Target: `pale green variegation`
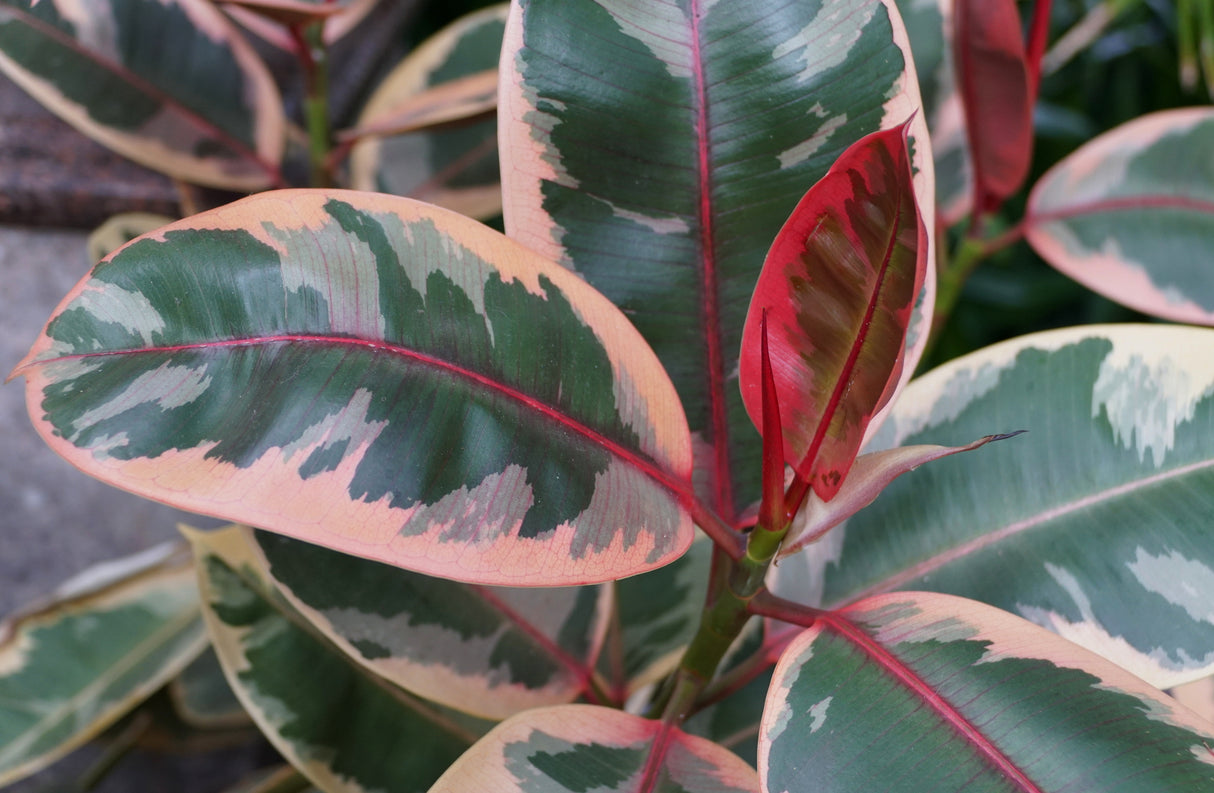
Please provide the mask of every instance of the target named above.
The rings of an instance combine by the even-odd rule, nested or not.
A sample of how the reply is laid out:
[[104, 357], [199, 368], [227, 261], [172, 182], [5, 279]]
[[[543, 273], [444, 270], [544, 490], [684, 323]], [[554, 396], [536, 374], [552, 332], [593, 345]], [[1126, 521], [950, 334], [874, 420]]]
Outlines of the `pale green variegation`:
[[972, 200], [972, 173], [961, 101], [956, 89], [952, 52], [952, 0], [895, 0], [905, 23], [918, 77], [924, 112], [931, 132], [931, 146], [935, 172], [935, 203], [942, 225], [950, 226], [962, 219], [969, 211]]
[[205, 636], [199, 613], [197, 589], [188, 557], [177, 546], [160, 546], [132, 558], [97, 566], [65, 585], [53, 602], [0, 624], [0, 786], [41, 769], [104, 730], [172, 678], [204, 648]]
[[[720, 746], [670, 727], [668, 733], [662, 723], [610, 709], [581, 705], [568, 705], [525, 712], [499, 725], [474, 746], [435, 784], [430, 793], [468, 793], [473, 790], [507, 793], [608, 793], [758, 793], [759, 785], [752, 768]], [[650, 753], [656, 751], [661, 763], [647, 763]]]
[[1214, 330], [1160, 325], [1088, 326], [1037, 334], [996, 345], [950, 363], [914, 381], [901, 396], [876, 442], [878, 447], [928, 443], [953, 444], [993, 430], [1028, 430], [1027, 434], [967, 455], [939, 460], [893, 482], [873, 503], [796, 557], [787, 558], [778, 570], [808, 602], [836, 606], [892, 589], [928, 589], [973, 598], [1019, 614], [1105, 656], [1162, 688], [1214, 673], [1214, 547], [1209, 540], [1209, 519], [1214, 507]]
[[591, 679], [606, 628], [611, 601], [608, 587], [550, 588], [508, 588], [471, 585], [435, 578], [347, 555], [266, 532], [247, 533], [250, 555], [259, 560], [258, 573], [273, 583], [305, 618], [354, 661], [417, 695], [484, 718], [501, 719], [525, 709], [569, 702], [580, 696], [594, 696], [599, 684]]
[[358, 664], [336, 649], [274, 592], [272, 583], [260, 577], [258, 560], [242, 526], [210, 532], [187, 531], [196, 557], [205, 620], [217, 653], [233, 689], [258, 726], [281, 753], [316, 786], [328, 793], [392, 790], [401, 793], [422, 792], [479, 737], [483, 725], [404, 692]]
[[676, 559], [692, 541], [690, 499], [691, 445], [681, 407], [668, 376], [624, 315], [576, 276], [467, 217], [403, 198], [350, 191], [267, 192], [184, 220], [137, 239], [102, 262], [68, 295], [14, 375], [26, 375], [28, 404], [36, 427], [54, 450], [92, 475], [139, 494], [428, 574], [489, 585], [563, 585], [599, 582], [642, 572]]
[[[351, 149], [351, 184], [358, 189], [383, 191], [413, 197], [484, 220], [502, 214], [502, 195], [497, 154], [497, 120], [490, 118], [458, 127], [382, 137], [364, 138]], [[356, 126], [373, 123], [402, 102], [425, 91], [497, 67], [508, 4], [502, 4], [478, 10], [454, 22], [422, 44], [392, 70], [367, 101]]]
[[[663, 362], [683, 402], [696, 445], [697, 485], [703, 501], [727, 521], [738, 523], [759, 498], [761, 443], [743, 408], [736, 378], [743, 324], [765, 253], [800, 199], [847, 147], [867, 134], [910, 121], [914, 186], [929, 234], [934, 236], [933, 171], [910, 48], [893, 0], [868, 0], [844, 4], [669, 1], [638, 4], [621, 0], [517, 0], [506, 29], [499, 111], [505, 227], [510, 237], [577, 272], [627, 313]], [[927, 278], [907, 340], [906, 380], [926, 340], [925, 311], [931, 313], [934, 279]]]
[[766, 791], [894, 791], [1046, 793], [1089, 791], [1207, 793], [1214, 790], [1214, 726], [1112, 663], [1005, 612], [971, 601], [933, 593], [895, 593], [872, 598], [820, 619], [789, 647], [776, 669], [763, 720], [758, 768]]
[[250, 718], [229, 686], [213, 650], [208, 649], [182, 670], [180, 674], [169, 683], [168, 692], [178, 717], [185, 723], [201, 729], [229, 728], [250, 725]]
[[1036, 184], [1030, 196], [1025, 222], [1027, 240], [1041, 256], [1063, 273], [1107, 297], [1142, 312], [1181, 322], [1214, 325], [1214, 284], [1209, 277], [1210, 241], [1214, 236], [1214, 108], [1190, 108], [1155, 113], [1135, 119], [1087, 143], [1051, 169]]
[[284, 118], [281, 99], [268, 70], [225, 17], [206, 0], [3, 0], [0, 4], [0, 70], [49, 109], [88, 136], [143, 165], [187, 181], [234, 190], [259, 190], [280, 181], [279, 164], [283, 149]]

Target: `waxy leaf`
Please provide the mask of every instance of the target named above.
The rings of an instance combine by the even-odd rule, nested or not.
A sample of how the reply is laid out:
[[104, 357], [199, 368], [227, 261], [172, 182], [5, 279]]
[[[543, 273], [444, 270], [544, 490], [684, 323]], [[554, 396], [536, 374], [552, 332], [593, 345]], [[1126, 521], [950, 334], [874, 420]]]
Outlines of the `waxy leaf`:
[[939, 460], [891, 483], [874, 502], [799, 555], [783, 560], [780, 575], [818, 587], [803, 596], [811, 603], [835, 606], [892, 589], [928, 589], [976, 599], [1023, 616], [1107, 657], [1161, 689], [1214, 673], [1214, 545], [1209, 540], [1209, 517], [1214, 510], [1214, 330], [1159, 325], [1087, 326], [1037, 334], [996, 345], [952, 362], [912, 382], [897, 401], [873, 446], [955, 443], [993, 428], [1026, 429], [1027, 435], [968, 454]]
[[786, 460], [825, 502], [838, 492], [858, 452], [872, 417], [887, 403], [901, 379], [905, 343], [915, 301], [925, 279], [929, 261], [926, 229], [917, 211], [904, 127], [871, 134], [852, 145], [799, 203], [769, 251], [751, 303], [742, 340], [740, 379], [745, 406], [756, 426], [764, 427], [761, 393], [761, 319], [766, 314], [775, 387], [778, 396]]
[[[670, 374], [685, 406], [697, 448], [697, 485], [704, 501], [726, 521], [738, 521], [760, 496], [761, 441], [747, 417], [735, 380], [744, 319], [766, 250], [800, 199], [846, 149], [864, 135], [901, 124], [913, 116], [915, 186], [929, 231], [934, 228], [931, 158], [907, 39], [892, 0], [767, 4], [736, 2], [625, 3], [612, 0], [518, 0], [504, 39], [499, 114], [506, 231], [525, 245], [575, 270], [624, 310], [655, 350]], [[922, 312], [931, 310], [927, 285], [908, 343], [907, 378], [926, 336]]]
[[1140, 311], [1181, 322], [1214, 325], [1214, 284], [1208, 276], [1208, 247], [1214, 231], [1214, 110], [1207, 107], [1159, 112], [1131, 121], [1089, 142], [1054, 167], [1038, 181], [1030, 196], [1026, 220], [1028, 241], [1038, 253], [1061, 272], [1105, 296]]
[[799, 552], [808, 545], [819, 540], [830, 530], [868, 505], [896, 478], [934, 460], [979, 448], [992, 441], [1006, 439], [1009, 435], [990, 435], [966, 445], [953, 447], [934, 445], [905, 446], [864, 454], [859, 456], [842, 487], [829, 502], [811, 493], [797, 514], [779, 551], [779, 556], [786, 556]]
[[954, 59], [958, 89], [962, 102], [974, 181], [974, 214], [993, 211], [1024, 182], [1031, 160], [1033, 139], [1032, 112], [1035, 90], [1030, 81], [1019, 14], [1015, 0], [957, 0], [954, 9]]
[[471, 749], [436, 783], [429, 793], [466, 793], [472, 790], [498, 793], [576, 793], [617, 791], [621, 793], [759, 793], [755, 771], [730, 752], [709, 741], [618, 710], [582, 705], [568, 705], [525, 712], [497, 726]]
[[758, 764], [765, 791], [933, 791], [998, 791], [1040, 793], [1081, 791], [1214, 792], [1214, 755], [1206, 749], [1214, 740], [1214, 727], [1112, 663], [1011, 615], [972, 601], [931, 593], [897, 593], [869, 599], [821, 620], [791, 644], [777, 667], [764, 716]]
[[219, 729], [245, 726], [250, 724], [250, 718], [228, 684], [213, 649], [208, 649], [186, 667], [168, 686], [168, 692], [178, 717], [186, 724], [202, 729]]
[[281, 754], [323, 791], [349, 793], [386, 790], [423, 793], [460, 754], [479, 737], [479, 725], [396, 688], [346, 657], [310, 628], [309, 623], [274, 595], [272, 584], [259, 575], [258, 564], [241, 526], [210, 532], [186, 531], [195, 551], [204, 616], [217, 653], [233, 689], [260, 728]]
[[0, 786], [39, 770], [95, 736], [140, 703], [185, 667], [205, 647], [205, 634], [199, 615], [197, 588], [189, 559], [175, 546], [161, 546], [129, 559], [104, 564], [84, 573], [59, 592], [55, 602], [0, 624]]
[[[502, 196], [497, 149], [497, 123], [494, 117], [457, 127], [361, 140], [351, 149], [351, 177], [354, 187], [409, 196], [485, 220], [502, 214]], [[368, 100], [358, 122], [359, 127], [380, 123], [386, 115], [412, 104], [415, 112], [419, 103], [442, 100], [441, 109], [450, 109], [453, 90], [461, 100], [461, 113], [491, 111], [496, 105], [496, 79], [489, 94], [476, 95], [489, 71], [496, 72], [508, 7], [507, 3], [482, 9], [460, 18], [430, 38], [393, 69]]]
[[0, 69], [50, 110], [88, 136], [143, 165], [187, 181], [241, 191], [259, 190], [279, 181], [278, 165], [282, 154], [284, 122], [281, 99], [269, 72], [224, 16], [211, 3], [200, 0], [95, 0], [83, 3], [64, 0], [3, 0], [0, 4]]
[[580, 695], [593, 695], [590, 680], [607, 624], [610, 591], [603, 587], [555, 588], [500, 588], [458, 583], [392, 567], [266, 532], [248, 533], [247, 540], [263, 563], [264, 574], [314, 626], [356, 662], [413, 693], [450, 707], [486, 718], [501, 719], [528, 708], [571, 702]]
[[414, 570], [478, 583], [548, 585], [594, 582], [630, 575], [668, 563], [688, 548], [694, 531], [683, 506], [692, 459], [687, 427], [671, 383], [639, 335], [616, 308], [575, 276], [466, 217], [401, 198], [344, 191], [299, 191], [260, 194], [169, 226], [133, 242], [100, 264], [65, 299], [15, 375], [26, 375], [31, 416], [48, 445], [86, 472], [139, 494]]
[[1214, 722], [1214, 677], [1206, 677], [1171, 689], [1168, 693], [1181, 704], [1208, 721]]

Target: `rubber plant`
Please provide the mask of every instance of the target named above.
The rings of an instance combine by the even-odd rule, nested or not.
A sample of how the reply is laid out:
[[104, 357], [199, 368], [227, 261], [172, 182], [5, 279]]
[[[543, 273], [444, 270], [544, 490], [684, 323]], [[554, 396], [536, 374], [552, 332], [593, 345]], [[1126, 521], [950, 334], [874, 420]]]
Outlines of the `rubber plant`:
[[[146, 496], [248, 525], [188, 532], [209, 639], [241, 704], [296, 771], [322, 791], [929, 791], [1214, 790], [1214, 726], [1157, 690], [1214, 672], [1213, 563], [1203, 520], [1211, 505], [1214, 334], [1179, 326], [1091, 326], [1023, 338], [962, 358], [908, 384], [932, 326], [937, 238], [931, 150], [907, 33], [893, 1], [629, 4], [610, 0], [515, 0], [503, 34], [497, 115], [505, 236], [455, 212], [398, 196], [325, 188], [266, 191], [143, 234], [105, 258], [66, 297], [13, 375], [25, 377], [32, 421], [51, 447], [87, 473]], [[28, 648], [71, 633], [67, 615], [28, 620], [0, 657], [0, 683], [24, 697], [0, 773], [35, 766], [49, 708]], [[967, 110], [969, 157], [1020, 159], [972, 167], [977, 214], [995, 212], [1027, 158], [1021, 136], [992, 146]], [[170, 610], [154, 586], [157, 556], [109, 598], [164, 617]], [[1011, 48], [1024, 112], [1030, 112], [1040, 43]], [[340, 149], [319, 119], [311, 127], [315, 173]], [[1066, 210], [1037, 208], [1034, 229], [1061, 237]], [[454, 93], [477, 108], [478, 77]], [[94, 625], [110, 613], [87, 597]], [[963, 103], [990, 95], [966, 85]]]

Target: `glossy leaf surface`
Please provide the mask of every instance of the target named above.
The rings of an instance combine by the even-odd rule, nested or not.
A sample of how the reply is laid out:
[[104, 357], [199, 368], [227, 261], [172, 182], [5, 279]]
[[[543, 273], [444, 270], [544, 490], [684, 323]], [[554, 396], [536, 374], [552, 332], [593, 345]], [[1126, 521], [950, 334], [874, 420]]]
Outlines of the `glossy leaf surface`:
[[141, 164], [191, 182], [241, 191], [261, 189], [277, 181], [283, 141], [282, 101], [267, 69], [214, 5], [200, 0], [99, 0], [83, 3], [60, 0], [4, 0], [0, 5], [0, 69], [46, 107], [85, 134]]
[[70, 583], [51, 604], [0, 624], [0, 784], [5, 784], [37, 771], [99, 734], [173, 677], [202, 650], [206, 639], [199, 615], [197, 588], [189, 561], [171, 547], [162, 546], [129, 559], [98, 566]]
[[1019, 12], [1015, 0], [957, 0], [954, 9], [954, 64], [964, 114], [974, 182], [974, 212], [992, 211], [1006, 198], [1018, 190], [1028, 173], [1033, 143], [1032, 110], [1035, 92], [1030, 82]]
[[249, 717], [228, 684], [214, 651], [210, 647], [184, 668], [167, 688], [177, 714], [184, 723], [202, 729], [211, 729], [237, 727], [250, 724]]
[[188, 532], [194, 547], [207, 627], [231, 686], [267, 738], [301, 772], [326, 793], [386, 790], [422, 793], [479, 736], [475, 724], [459, 721], [453, 714], [390, 685], [334, 649], [283, 601], [274, 597], [271, 583], [259, 577], [256, 558], [250, 555], [241, 526], [211, 532]]
[[681, 554], [692, 541], [692, 524], [680, 505], [691, 463], [687, 428], [669, 379], [625, 317], [580, 279], [467, 218], [401, 198], [341, 191], [286, 191], [258, 195], [175, 224], [134, 242], [103, 262], [69, 294], [16, 374], [25, 374], [32, 419], [51, 448], [91, 474], [136, 493], [423, 572], [483, 583], [567, 584], [606, 580], [657, 567]]
[[1214, 790], [1214, 758], [1205, 747], [1214, 740], [1214, 727], [1108, 661], [1006, 613], [972, 601], [931, 593], [896, 593], [866, 600], [819, 622], [795, 641], [778, 664], [763, 720], [759, 764], [765, 791], [1006, 791], [1010, 793], [1047, 793], [1067, 791], [1183, 791], [1194, 793]]
[[1105, 656], [1161, 688], [1214, 673], [1214, 548], [1209, 541], [1208, 518], [1214, 509], [1214, 330], [1155, 325], [1079, 327], [1033, 335], [996, 345], [950, 363], [913, 382], [901, 396], [876, 441], [876, 447], [955, 442], [995, 429], [1025, 429], [1028, 434], [968, 454], [939, 460], [891, 483], [873, 503], [780, 567], [782, 576], [818, 583], [806, 599], [833, 606], [892, 589], [929, 589], [973, 598], [1019, 614]]
[[[756, 773], [733, 754], [711, 742], [672, 729], [669, 735], [661, 735], [661, 723], [611, 709], [578, 704], [525, 712], [497, 726], [461, 758], [433, 787], [430, 793], [465, 793], [474, 789], [499, 793], [574, 793], [590, 791], [619, 791], [623, 793], [758, 793]], [[655, 744], [663, 762], [656, 768], [646, 762]]]
[[[759, 498], [762, 444], [745, 414], [735, 379], [744, 318], [766, 250], [799, 200], [848, 146], [866, 134], [905, 122], [920, 106], [904, 30], [891, 0], [772, 4], [683, 2], [634, 4], [605, 0], [530, 0], [516, 3], [505, 37], [499, 115], [507, 234], [575, 270], [623, 309], [658, 353], [682, 397], [696, 441], [698, 484], [707, 503], [726, 520], [735, 520]], [[916, 147], [916, 187], [925, 213], [931, 213], [932, 173], [923, 120], [917, 116], [910, 133]], [[911, 335], [914, 345], [924, 342], [921, 320]]]
[[1061, 272], [1105, 296], [1140, 311], [1180, 322], [1214, 325], [1214, 285], [1208, 277], [1209, 240], [1214, 233], [1214, 109], [1194, 108], [1156, 113], [1136, 119], [1092, 140], [1051, 169], [1033, 188], [1027, 212], [1027, 239], [1038, 253]]
[[775, 387], [779, 402], [785, 459], [825, 502], [831, 500], [843, 485], [873, 416], [887, 403], [901, 379], [904, 348], [914, 306], [929, 267], [926, 230], [917, 212], [904, 127], [868, 135], [849, 148], [798, 204], [769, 251], [751, 303], [742, 340], [740, 383], [745, 406], [757, 428], [764, 426], [760, 371], [761, 319], [766, 314]]
[[[502, 210], [502, 194], [497, 149], [497, 123], [495, 117], [452, 128], [362, 140], [351, 149], [351, 183], [359, 189], [384, 191], [412, 197], [482, 219], [498, 216]], [[497, 68], [508, 5], [504, 4], [482, 9], [460, 18], [426, 41], [392, 70], [368, 100], [357, 125], [372, 124], [403, 104], [429, 96]], [[491, 98], [496, 106], [496, 90]]]
[[979, 448], [992, 441], [1007, 438], [991, 435], [962, 446], [949, 447], [929, 444], [897, 447], [861, 455], [857, 458], [848, 478], [833, 499], [827, 502], [811, 493], [797, 515], [780, 550], [780, 556], [787, 556], [798, 552], [811, 543], [820, 539], [831, 529], [868, 505], [896, 478], [934, 460]]
[[266, 575], [307, 619], [348, 656], [377, 674], [418, 695], [482, 717], [500, 719], [527, 708], [570, 702], [586, 691], [606, 627], [610, 600], [604, 587], [554, 588], [502, 588], [463, 584], [407, 571], [265, 532], [248, 533], [251, 552], [263, 558]]

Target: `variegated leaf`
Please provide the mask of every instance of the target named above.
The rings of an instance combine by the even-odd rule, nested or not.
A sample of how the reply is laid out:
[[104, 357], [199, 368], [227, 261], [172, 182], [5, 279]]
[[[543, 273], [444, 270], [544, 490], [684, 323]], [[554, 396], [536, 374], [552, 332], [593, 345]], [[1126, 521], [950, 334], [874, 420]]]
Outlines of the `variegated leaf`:
[[0, 786], [41, 769], [101, 732], [173, 677], [203, 649], [206, 638], [199, 614], [197, 590], [189, 560], [172, 544], [90, 569], [60, 590], [53, 603], [0, 624]]
[[278, 168], [283, 149], [283, 113], [281, 100], [269, 72], [224, 16], [206, 0], [97, 0], [81, 3], [64, 0], [3, 0], [0, 4], [0, 69], [53, 112], [91, 138], [144, 165], [183, 180], [248, 192], [280, 182]]
[[549, 585], [595, 582], [633, 574], [671, 562], [689, 546], [694, 529], [684, 508], [692, 457], [685, 421], [670, 380], [623, 314], [578, 278], [468, 218], [401, 198], [344, 191], [300, 191], [261, 194], [166, 227], [127, 246], [103, 262], [68, 295], [16, 374], [24, 375], [34, 424], [51, 447], [83, 470], [136, 493], [419, 571], [479, 583]]
[[956, 223], [969, 212], [972, 198], [972, 173], [966, 137], [964, 116], [956, 84], [951, 43], [953, 8], [953, 0], [897, 0], [897, 5], [905, 23], [918, 77], [924, 112], [931, 132], [932, 157], [935, 171], [935, 202], [940, 222], [947, 227]]
[[1142, 312], [1182, 322], [1214, 325], [1214, 287], [1207, 274], [1209, 241], [1214, 233], [1214, 108], [1192, 108], [1155, 113], [1131, 121], [1089, 142], [1057, 165], [1038, 181], [1030, 196], [1026, 220], [1028, 241], [1041, 256], [1063, 273], [1107, 297]]
[[169, 683], [168, 692], [178, 717], [186, 724], [202, 729], [215, 729], [245, 726], [250, 724], [250, 718], [228, 684], [213, 650], [208, 648]]
[[457, 583], [391, 567], [266, 532], [248, 533], [247, 540], [261, 563], [259, 569], [319, 631], [355, 661], [417, 695], [481, 717], [501, 719], [528, 708], [571, 702], [581, 695], [594, 696], [593, 670], [606, 628], [611, 601], [606, 587], [554, 588], [501, 588]]
[[[497, 152], [497, 124], [494, 118], [455, 128], [362, 140], [351, 149], [351, 184], [360, 189], [387, 192], [413, 197], [482, 219], [498, 216], [502, 210], [502, 195]], [[394, 69], [372, 95], [362, 113], [357, 126], [371, 124], [403, 103], [438, 90], [444, 90], [497, 67], [508, 5], [502, 4], [482, 9], [462, 17], [422, 44]]]
[[871, 503], [896, 478], [934, 460], [979, 448], [992, 441], [1005, 439], [1008, 435], [989, 435], [965, 445], [952, 447], [933, 445], [904, 446], [860, 455], [839, 492], [828, 502], [811, 493], [797, 515], [780, 549], [780, 556], [792, 555], [819, 540], [830, 530]]
[[892, 589], [928, 589], [973, 598], [1021, 615], [1111, 659], [1155, 685], [1167, 687], [1214, 673], [1214, 546], [1209, 542], [1207, 518], [1214, 508], [1214, 330], [1159, 325], [1079, 327], [1032, 335], [997, 345], [952, 362], [914, 381], [902, 395], [877, 441], [877, 448], [906, 444], [953, 443], [993, 429], [1026, 429], [1027, 435], [968, 455], [939, 460], [891, 483], [875, 501], [800, 555], [784, 560], [779, 575], [815, 584], [817, 591], [803, 594], [809, 601], [837, 605]]
[[704, 535], [700, 535], [686, 554], [671, 564], [654, 571], [613, 583], [615, 594], [614, 628], [609, 636], [601, 667], [613, 682], [613, 687], [628, 695], [674, 671], [683, 650], [694, 636], [704, 605], [713, 545]]
[[1206, 677], [1174, 688], [1169, 691], [1170, 695], [1181, 704], [1208, 721], [1214, 722], [1214, 677]]
[[135, 238], [172, 222], [174, 218], [158, 214], [141, 212], [131, 212], [113, 216], [89, 234], [87, 243], [89, 262], [99, 261]]
[[1214, 726], [1110, 662], [1004, 612], [976, 602], [931, 593], [896, 593], [869, 599], [820, 620], [791, 645], [777, 667], [762, 724], [759, 768], [765, 791], [932, 791], [1006, 791], [1010, 793], [1057, 793], [1077, 791], [1214, 792]]
[[732, 753], [710, 742], [650, 720], [611, 709], [582, 705], [568, 705], [525, 712], [499, 725], [474, 746], [436, 783], [429, 793], [466, 793], [473, 790], [500, 793], [575, 793], [617, 791], [621, 793], [759, 793], [754, 771]]
[[283, 600], [274, 596], [272, 583], [259, 576], [258, 562], [241, 526], [209, 532], [187, 531], [195, 552], [204, 615], [214, 646], [232, 687], [262, 731], [284, 757], [325, 793], [356, 793], [385, 790], [422, 793], [478, 738], [483, 726], [396, 688], [335, 649]]
[[739, 378], [745, 407], [756, 427], [763, 428], [764, 405], [761, 394], [761, 328], [765, 318], [786, 461], [823, 501], [830, 501], [842, 487], [874, 415], [888, 403], [902, 379], [903, 355], [916, 297], [920, 292], [929, 266], [927, 233], [916, 207], [905, 126], [871, 134], [852, 145], [805, 195], [771, 245], [751, 301], [743, 333]]
[[[766, 250], [803, 194], [850, 144], [869, 133], [905, 122], [920, 106], [906, 35], [892, 0], [767, 4], [697, 0], [636, 4], [611, 0], [518, 0], [506, 29], [500, 110], [506, 231], [520, 242], [574, 269], [625, 310], [660, 356], [682, 397], [697, 444], [697, 481], [706, 503], [726, 520], [735, 520], [759, 498], [761, 444], [743, 409], [735, 378], [745, 312]], [[921, 113], [913, 122], [915, 184], [928, 229], [932, 231], [932, 170]], [[913, 351], [926, 340], [922, 317], [909, 336]], [[930, 311], [931, 297], [920, 296], [920, 311]], [[908, 353], [907, 377], [918, 353]]]

